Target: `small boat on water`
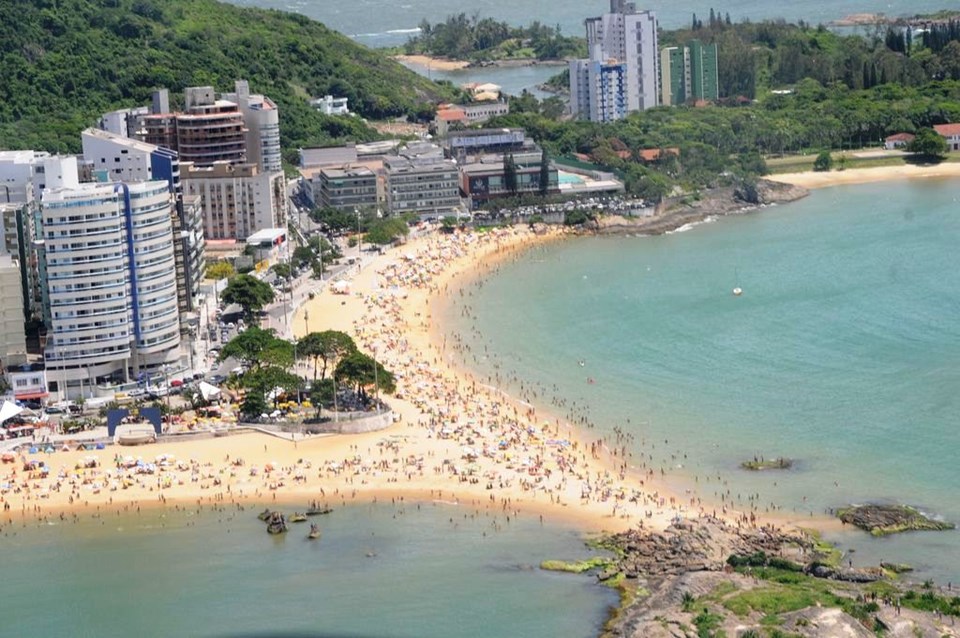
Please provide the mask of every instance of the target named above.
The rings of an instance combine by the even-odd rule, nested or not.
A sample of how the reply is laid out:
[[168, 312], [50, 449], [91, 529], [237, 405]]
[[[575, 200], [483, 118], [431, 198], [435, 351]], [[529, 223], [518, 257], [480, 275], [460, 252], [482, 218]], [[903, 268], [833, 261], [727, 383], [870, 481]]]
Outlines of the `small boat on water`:
[[294, 514], [289, 517], [289, 522], [294, 523], [304, 522], [307, 520], [307, 516], [304, 514], [299, 512], [295, 512]]
[[274, 535], [284, 533], [288, 531], [286, 520], [282, 513], [278, 512], [271, 512], [270, 516], [268, 520], [267, 530], [269, 534]]
[[315, 540], [320, 538], [321, 534], [319, 527], [315, 524], [311, 524], [311, 528], [309, 533], [307, 537], [308, 540]]
[[262, 521], [266, 522], [271, 516], [272, 512], [269, 508], [268, 508], [264, 510], [264, 511], [257, 515], [257, 518]]
[[321, 506], [313, 505], [305, 511], [306, 516], [312, 516], [323, 515], [331, 513], [334, 510], [330, 507], [326, 506], [319, 507]]
[[735, 287], [732, 292], [734, 296], [741, 296], [743, 292], [741, 287]]

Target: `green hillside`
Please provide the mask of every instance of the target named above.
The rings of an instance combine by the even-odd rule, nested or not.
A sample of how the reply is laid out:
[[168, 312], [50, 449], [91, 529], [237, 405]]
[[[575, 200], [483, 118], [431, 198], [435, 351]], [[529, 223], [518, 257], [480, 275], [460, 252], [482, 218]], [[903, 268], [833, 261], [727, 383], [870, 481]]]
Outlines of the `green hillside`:
[[347, 136], [363, 140], [376, 135], [357, 118], [325, 118], [309, 107], [306, 97], [329, 94], [349, 97], [351, 109], [367, 117], [377, 118], [415, 113], [422, 103], [451, 97], [452, 88], [438, 85], [315, 21], [296, 14], [244, 8], [209, 0], [6, 0], [0, 4], [0, 148], [28, 148], [75, 153], [79, 148], [79, 132], [106, 110], [148, 103], [151, 90], [167, 86], [173, 99], [180, 100], [183, 87], [209, 84], [222, 91], [232, 90], [234, 78], [249, 79], [252, 91], [272, 96], [281, 109], [282, 142], [288, 155], [299, 146], [328, 142]]

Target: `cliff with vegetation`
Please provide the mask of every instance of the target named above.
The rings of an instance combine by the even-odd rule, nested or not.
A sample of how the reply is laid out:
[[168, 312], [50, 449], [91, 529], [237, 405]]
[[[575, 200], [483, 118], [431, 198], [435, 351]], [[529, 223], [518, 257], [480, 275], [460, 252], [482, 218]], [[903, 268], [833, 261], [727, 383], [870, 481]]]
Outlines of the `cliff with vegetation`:
[[7, 0], [0, 4], [0, 147], [70, 152], [79, 151], [79, 132], [107, 110], [147, 103], [151, 90], [166, 86], [177, 100], [185, 86], [212, 85], [219, 90], [232, 90], [235, 78], [249, 79], [252, 90], [270, 95], [280, 106], [282, 142], [286, 150], [348, 138], [362, 140], [377, 136], [360, 118], [324, 117], [310, 107], [306, 98], [328, 94], [349, 97], [351, 110], [372, 118], [417, 114], [423, 102], [453, 97], [454, 90], [420, 77], [380, 53], [364, 47], [314, 21], [298, 14], [243, 8], [210, 0]]
[[[719, 45], [720, 104], [661, 108], [631, 114], [623, 120], [607, 124], [557, 119], [563, 105], [557, 97], [538, 102], [529, 93], [511, 100], [511, 113], [490, 125], [523, 127], [555, 157], [575, 157], [616, 173], [624, 180], [629, 193], [654, 200], [680, 192], [734, 185], [739, 178], [761, 175], [768, 171], [767, 159], [778, 157], [813, 157], [823, 150], [847, 150], [881, 146], [885, 136], [900, 132], [917, 133], [938, 124], [960, 122], [960, 23], [945, 22], [926, 38], [912, 38], [897, 27], [884, 27], [864, 35], [841, 35], [821, 27], [780, 22], [736, 23], [713, 14], [707, 23], [696, 18], [690, 29], [663, 32], [662, 45], [679, 44], [694, 38]], [[656, 151], [655, 160], [642, 151]], [[902, 157], [882, 160], [902, 162]]]
[[478, 62], [511, 59], [557, 60], [569, 57], [582, 57], [586, 55], [586, 44], [584, 38], [564, 36], [559, 27], [551, 27], [536, 21], [525, 27], [517, 27], [492, 19], [461, 13], [448, 16], [445, 21], [432, 24], [425, 19], [420, 23], [418, 35], [410, 38], [403, 50], [408, 54], [425, 54]]

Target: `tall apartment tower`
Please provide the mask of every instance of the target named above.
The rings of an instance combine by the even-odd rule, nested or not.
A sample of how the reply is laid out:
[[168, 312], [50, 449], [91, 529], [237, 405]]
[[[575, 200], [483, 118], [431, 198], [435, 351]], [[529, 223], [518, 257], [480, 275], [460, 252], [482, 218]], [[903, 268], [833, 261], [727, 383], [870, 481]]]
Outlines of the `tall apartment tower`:
[[153, 180], [163, 180], [167, 182], [170, 192], [174, 199], [173, 216], [174, 240], [178, 287], [178, 301], [180, 313], [194, 311], [200, 295], [200, 286], [205, 267], [205, 246], [202, 211], [194, 199], [184, 200], [180, 176], [179, 154], [172, 150], [96, 129], [87, 129], [82, 134], [83, 155], [86, 161], [91, 164], [95, 173], [111, 181], [132, 183]]
[[717, 101], [719, 96], [717, 44], [704, 45], [698, 40], [692, 40], [682, 47], [666, 47], [661, 52], [661, 102], [666, 105], [682, 105], [688, 102], [707, 101]]
[[181, 161], [206, 166], [218, 161], [247, 162], [246, 136], [247, 132], [242, 113], [235, 102], [217, 98], [213, 87], [189, 87], [185, 91], [185, 111], [181, 113], [158, 113], [145, 116], [141, 119], [143, 142], [178, 151]]
[[279, 120], [279, 114], [276, 104], [265, 95], [251, 94], [247, 80], [236, 80], [235, 85], [235, 92], [221, 95], [222, 99], [237, 104], [243, 116], [244, 123], [247, 129], [246, 144], [248, 162], [257, 164], [261, 172], [282, 171]]
[[47, 336], [44, 354], [49, 380], [63, 396], [76, 388], [111, 380], [128, 379], [130, 370], [135, 374], [144, 368], [155, 368], [179, 359], [180, 334], [171, 216], [173, 199], [166, 181], [91, 183], [65, 180], [56, 187], [45, 189], [41, 202], [43, 244], [40, 253]]
[[615, 60], [603, 60], [600, 45], [594, 45], [590, 59], [570, 60], [571, 108], [576, 116], [596, 122], [611, 122], [625, 117], [627, 113], [627, 76], [626, 65]]
[[[657, 20], [655, 13], [651, 11], [637, 11], [634, 3], [621, 0], [611, 0], [609, 13], [585, 21], [588, 49], [591, 53], [591, 60], [624, 65], [624, 84], [626, 111], [630, 112], [652, 108], [658, 105], [660, 89]], [[587, 102], [582, 101], [578, 104], [571, 101], [571, 108], [575, 115], [582, 117], [590, 117], [590, 110], [582, 108]], [[571, 76], [571, 95], [575, 91], [573, 74]], [[592, 102], [600, 102], [600, 96], [595, 96]]]

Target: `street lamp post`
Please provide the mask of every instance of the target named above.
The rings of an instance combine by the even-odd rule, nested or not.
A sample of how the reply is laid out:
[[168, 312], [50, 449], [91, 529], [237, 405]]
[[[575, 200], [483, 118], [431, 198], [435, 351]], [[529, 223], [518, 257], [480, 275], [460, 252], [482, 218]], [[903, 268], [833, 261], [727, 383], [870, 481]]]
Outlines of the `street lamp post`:
[[379, 397], [378, 370], [378, 365], [376, 359], [376, 352], [374, 349], [373, 353], [373, 357], [375, 382], [375, 404], [378, 416], [380, 412]]
[[297, 378], [297, 388], [298, 406], [302, 404], [301, 384], [301, 380], [298, 373], [299, 371], [297, 355], [297, 342], [295, 338], [293, 340], [293, 357], [294, 373]]
[[362, 268], [362, 239], [360, 222], [361, 218], [359, 208], [355, 208], [355, 212], [357, 217], [357, 236], [358, 258], [358, 273]]

